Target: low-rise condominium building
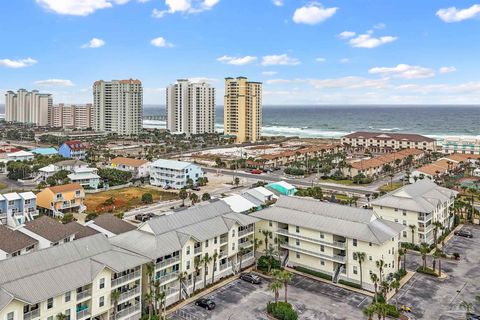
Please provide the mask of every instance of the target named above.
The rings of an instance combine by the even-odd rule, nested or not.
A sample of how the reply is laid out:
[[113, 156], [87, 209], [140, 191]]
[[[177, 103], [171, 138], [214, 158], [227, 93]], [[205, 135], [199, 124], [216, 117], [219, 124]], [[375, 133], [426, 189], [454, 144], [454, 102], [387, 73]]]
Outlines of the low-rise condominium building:
[[150, 167], [150, 184], [163, 187], [170, 187], [176, 189], [180, 189], [186, 187], [190, 179], [194, 184], [196, 184], [199, 178], [203, 177], [204, 173], [200, 166], [187, 162], [172, 160], [160, 159], [153, 162]]
[[137, 179], [148, 176], [151, 163], [147, 160], [122, 157], [118, 157], [113, 159], [112, 159], [110, 163], [110, 167], [115, 169], [132, 173], [132, 178]]
[[393, 191], [371, 202], [373, 209], [377, 215], [384, 219], [399, 223], [404, 225], [406, 229], [402, 231], [401, 242], [408, 242], [416, 244], [426, 243], [431, 245], [434, 241], [434, 233], [437, 232], [437, 237], [442, 234], [444, 229], [450, 229], [453, 225], [454, 221], [451, 207], [454, 203], [457, 192], [437, 185], [429, 179], [422, 179], [414, 183]]
[[389, 152], [397, 150], [410, 148], [423, 150], [426, 151], [436, 151], [437, 147], [437, 140], [417, 134], [397, 133], [375, 132], [356, 132], [346, 135], [341, 138], [341, 143], [347, 148], [354, 149], [361, 151], [368, 149], [372, 152]]
[[8, 226], [12, 228], [16, 228], [22, 225], [27, 221], [33, 220], [38, 215], [38, 211], [36, 207], [36, 202], [37, 196], [32, 192], [23, 192], [21, 193], [14, 193], [0, 194], [0, 225], [4, 225]]
[[449, 154], [451, 153], [470, 154], [480, 155], [480, 139], [473, 137], [446, 137], [443, 142], [442, 145], [443, 152]]

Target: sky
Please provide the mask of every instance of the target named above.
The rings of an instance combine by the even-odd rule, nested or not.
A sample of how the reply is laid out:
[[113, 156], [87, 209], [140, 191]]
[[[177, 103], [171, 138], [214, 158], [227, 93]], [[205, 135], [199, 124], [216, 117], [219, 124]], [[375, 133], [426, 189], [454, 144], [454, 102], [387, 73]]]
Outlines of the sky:
[[[263, 82], [263, 101], [265, 105], [403, 104], [480, 104], [480, 0], [333, 0], [315, 1], [291, 0], [0, 0], [0, 90], [34, 89], [53, 94], [54, 103], [88, 103], [92, 101], [91, 87], [95, 80], [138, 78], [144, 85], [144, 104], [165, 104], [165, 87], [180, 78], [188, 78], [194, 81], [209, 81], [217, 90], [217, 104], [223, 104], [224, 77], [247, 76], [250, 80]], [[0, 103], [4, 103], [4, 95], [0, 94]]]

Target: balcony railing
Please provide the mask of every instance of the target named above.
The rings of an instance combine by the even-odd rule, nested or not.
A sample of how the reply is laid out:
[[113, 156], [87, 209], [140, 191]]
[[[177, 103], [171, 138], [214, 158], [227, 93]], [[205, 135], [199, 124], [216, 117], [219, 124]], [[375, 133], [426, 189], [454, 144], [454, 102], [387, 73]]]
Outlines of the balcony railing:
[[194, 248], [194, 254], [197, 254], [202, 252], [202, 247], [200, 246], [196, 248]]
[[281, 244], [281, 248], [282, 247], [286, 249], [305, 254], [318, 257], [324, 259], [332, 261], [341, 263], [345, 263], [345, 256], [337, 255], [327, 255], [320, 252], [317, 252], [300, 248], [301, 247], [297, 247], [291, 246], [287, 244]]
[[253, 227], [249, 227], [246, 229], [242, 230], [238, 232], [238, 237], [242, 237], [246, 235], [254, 232], [254, 228]]
[[78, 291], [76, 295], [77, 299], [77, 300], [81, 300], [91, 296], [91, 289], [89, 289], [79, 292]]
[[418, 218], [419, 221], [428, 221], [432, 219], [433, 214], [431, 213], [430, 213], [426, 215], [419, 215]]
[[36, 309], [26, 313], [24, 313], [24, 320], [30, 320], [36, 318], [40, 316], [40, 308]]
[[345, 249], [345, 242], [337, 241], [333, 241], [331, 242], [320, 239], [313, 238], [300, 235], [301, 234], [290, 233], [288, 230], [284, 229], [277, 229], [276, 233], [280, 234], [294, 238], [296, 238], [307, 241], [332, 247], [343, 249]]
[[226, 237], [220, 237], [220, 245], [228, 243], [228, 236], [224, 236]]
[[158, 282], [159, 281], [161, 285], [162, 284], [178, 277], [179, 273], [179, 272], [175, 271], [177, 272], [173, 272], [162, 275], [157, 278]]
[[118, 300], [119, 301], [125, 300], [132, 297], [137, 295], [140, 294], [140, 286], [138, 286], [128, 291], [121, 293]]
[[227, 256], [227, 251], [221, 251], [219, 254], [218, 258], [221, 259]]
[[239, 243], [238, 246], [239, 250], [241, 248], [246, 248], [254, 245], [253, 244], [251, 241], [244, 241], [246, 242]]
[[423, 227], [419, 226], [418, 228], [418, 232], [423, 233], [427, 233], [433, 229], [433, 225], [431, 224], [425, 227]]
[[231, 266], [229, 262], [227, 262], [223, 264], [220, 264], [219, 269], [221, 271], [222, 271], [230, 267]]
[[110, 320], [117, 320], [134, 314], [139, 312], [140, 310], [140, 303], [135, 304], [127, 308], [117, 312], [114, 315], [112, 310], [110, 311], [111, 313]]
[[175, 256], [159, 262], [156, 264], [156, 268], [158, 269], [163, 268], [167, 266], [175, 263], [180, 261], [180, 256]]
[[90, 311], [88, 308], [77, 312], [76, 315], [76, 319], [79, 320], [90, 316]]
[[141, 276], [140, 271], [140, 270], [133, 272], [115, 279], [112, 279], [112, 287], [114, 287], [126, 282], [128, 282]]

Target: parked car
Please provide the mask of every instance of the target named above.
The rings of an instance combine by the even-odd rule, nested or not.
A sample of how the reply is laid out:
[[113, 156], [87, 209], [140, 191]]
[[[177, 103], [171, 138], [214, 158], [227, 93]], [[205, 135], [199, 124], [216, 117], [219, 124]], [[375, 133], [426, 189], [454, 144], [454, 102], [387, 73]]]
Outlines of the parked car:
[[201, 190], [199, 186], [193, 186], [191, 189], [195, 191], [200, 191]]
[[243, 281], [249, 282], [253, 284], [260, 284], [261, 282], [261, 278], [258, 276], [252, 273], [243, 273], [240, 275], [240, 279], [245, 280]]
[[472, 313], [468, 313], [466, 319], [469, 320], [480, 320], [480, 315], [479, 315]]
[[410, 312], [412, 311], [411, 307], [404, 305], [403, 304], [400, 308], [400, 310], [406, 312]]
[[166, 185], [165, 187], [164, 185], [164, 190], [168, 190], [172, 189], [172, 187], [168, 185]]
[[215, 302], [213, 300], [206, 298], [201, 298], [195, 301], [195, 305], [203, 308], [207, 310], [213, 310], [216, 306]]
[[263, 171], [256, 169], [254, 169], [250, 171], [250, 173], [255, 174], [261, 174], [262, 172]]
[[143, 213], [135, 215], [135, 219], [138, 221], [143, 222], [147, 221], [153, 217], [156, 216], [152, 213]]
[[460, 236], [462, 237], [473, 238], [473, 234], [470, 231], [461, 229], [459, 230], [454, 232], [454, 235]]
[[274, 166], [273, 170], [277, 171], [282, 169], [279, 167], [275, 167]]

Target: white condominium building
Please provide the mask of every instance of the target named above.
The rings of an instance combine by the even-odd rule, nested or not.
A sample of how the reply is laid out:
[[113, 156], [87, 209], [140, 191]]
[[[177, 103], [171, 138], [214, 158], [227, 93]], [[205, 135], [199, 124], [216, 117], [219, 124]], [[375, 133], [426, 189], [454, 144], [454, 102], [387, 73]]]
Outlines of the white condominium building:
[[53, 127], [60, 128], [83, 129], [91, 128], [93, 120], [93, 108], [92, 104], [80, 105], [68, 105], [60, 104], [54, 106], [50, 108], [49, 113], [49, 125]]
[[350, 134], [346, 135], [341, 138], [341, 142], [345, 147], [360, 150], [368, 149], [373, 152], [389, 152], [404, 149], [418, 149], [426, 151], [436, 151], [437, 147], [437, 140], [417, 134], [399, 133], [371, 132], [355, 132]]
[[448, 137], [444, 139], [442, 147], [444, 153], [448, 153], [448, 154], [452, 153], [471, 154], [480, 155], [480, 139], [473, 137]]
[[211, 87], [210, 84], [203, 82], [197, 83], [184, 79], [179, 79], [176, 84], [169, 85], [166, 90], [166, 101], [167, 129], [173, 133], [199, 134], [215, 132], [215, 88]]
[[197, 183], [199, 178], [203, 177], [204, 173], [201, 167], [193, 163], [164, 159], [158, 159], [149, 166], [150, 184], [155, 186], [168, 187], [179, 189], [186, 187], [191, 179], [194, 185]]
[[[102, 233], [71, 242], [0, 261], [0, 268], [2, 272], [0, 276], [0, 319], [19, 319], [30, 320], [34, 319], [51, 320], [58, 319], [58, 315], [62, 314], [68, 319], [109, 319], [113, 320], [128, 319], [140, 319], [142, 307], [142, 266], [150, 261], [146, 258], [112, 246], [106, 237]], [[119, 294], [112, 295], [117, 290]], [[118, 297], [115, 301], [112, 297]]]
[[40, 93], [36, 90], [30, 92], [24, 89], [19, 89], [16, 93], [12, 91], [8, 91], [5, 95], [5, 120], [8, 122], [13, 122], [33, 124], [39, 126], [47, 126], [49, 123], [49, 108], [53, 105], [52, 95]]
[[249, 81], [244, 77], [237, 77], [236, 79], [230, 78], [225, 79], [224, 114], [224, 133], [227, 135], [234, 135], [237, 143], [250, 142], [254, 142], [260, 140], [260, 136], [262, 123], [262, 83]]
[[[262, 220], [255, 224], [256, 228], [255, 237], [263, 241], [262, 247], [256, 248], [261, 251], [265, 248], [265, 237], [262, 231], [268, 231], [272, 234], [267, 238], [267, 242], [280, 252], [282, 259], [282, 264], [292, 267], [302, 267], [325, 274], [331, 277], [333, 282], [346, 281], [359, 284], [361, 278], [364, 289], [374, 290], [370, 275], [375, 272], [379, 277], [379, 272], [375, 261], [384, 260], [383, 276], [398, 271], [397, 261], [400, 235], [406, 226], [376, 217], [373, 211], [323, 202], [312, 199], [287, 196], [280, 196], [277, 202], [269, 208], [255, 212], [250, 215]], [[365, 261], [363, 261], [361, 272], [356, 253], [365, 253]]]
[[[453, 224], [453, 216], [450, 212], [450, 208], [454, 203], [455, 198], [458, 192], [437, 185], [429, 179], [424, 179], [412, 184], [393, 191], [371, 202], [373, 209], [377, 215], [384, 219], [403, 224], [406, 228], [402, 233], [401, 242], [412, 242], [416, 244], [426, 243], [431, 245], [434, 240], [434, 229], [437, 228], [437, 235], [439, 236], [444, 232], [439, 228], [435, 226], [435, 222], [439, 222], [444, 228], [451, 228]], [[410, 226], [413, 226], [413, 235], [412, 230]]]
[[132, 135], [137, 134], [142, 130], [143, 102], [143, 88], [140, 80], [129, 79], [129, 80], [96, 81], [93, 86], [94, 110], [93, 128], [97, 131], [102, 131], [114, 133], [121, 135]]

